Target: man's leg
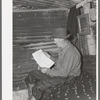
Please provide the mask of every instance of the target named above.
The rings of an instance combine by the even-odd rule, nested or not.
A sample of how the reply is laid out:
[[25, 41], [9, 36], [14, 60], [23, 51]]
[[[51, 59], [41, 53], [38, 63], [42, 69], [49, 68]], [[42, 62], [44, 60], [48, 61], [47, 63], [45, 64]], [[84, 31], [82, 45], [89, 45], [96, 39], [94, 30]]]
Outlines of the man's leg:
[[43, 80], [48, 79], [47, 76], [48, 78], [48, 76], [44, 74], [40, 71], [36, 70], [34, 70], [30, 72], [26, 78], [25, 81], [26, 84], [28, 89], [28, 100], [30, 100], [34, 97], [31, 95], [36, 94], [36, 92], [38, 91], [33, 91], [33, 93], [32, 93], [32, 89], [34, 86], [35, 90], [37, 89], [35, 88], [37, 84]]
[[28, 86], [27, 84], [29, 91], [29, 96], [30, 98], [33, 94], [35, 97], [40, 97], [43, 92], [44, 91], [48, 88], [55, 85], [62, 84], [65, 82], [66, 78], [64, 77], [52, 77], [46, 74], [44, 74], [40, 71], [36, 70], [32, 71], [31, 71], [26, 79], [26, 85], [28, 82]]

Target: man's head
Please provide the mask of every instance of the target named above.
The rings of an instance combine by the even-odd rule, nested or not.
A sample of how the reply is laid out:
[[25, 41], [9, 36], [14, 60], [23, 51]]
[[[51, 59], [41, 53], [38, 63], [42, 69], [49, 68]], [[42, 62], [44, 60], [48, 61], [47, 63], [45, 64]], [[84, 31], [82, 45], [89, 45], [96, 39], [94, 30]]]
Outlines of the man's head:
[[70, 35], [69, 33], [68, 35], [66, 28], [57, 28], [55, 29], [54, 29], [53, 33], [54, 43], [56, 43], [58, 47], [62, 47], [63, 46], [65, 41], [67, 41], [67, 39]]
[[53, 37], [56, 38], [65, 39], [69, 37], [70, 35], [68, 33], [66, 28], [57, 28], [53, 30]]

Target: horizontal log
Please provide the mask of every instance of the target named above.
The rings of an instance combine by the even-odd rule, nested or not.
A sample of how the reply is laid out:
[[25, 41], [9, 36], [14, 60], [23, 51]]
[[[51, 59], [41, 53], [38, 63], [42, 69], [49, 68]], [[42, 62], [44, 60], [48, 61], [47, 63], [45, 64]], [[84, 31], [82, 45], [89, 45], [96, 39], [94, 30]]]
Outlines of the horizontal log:
[[61, 7], [63, 8], [55, 8], [45, 9], [41, 9], [29, 10], [30, 9], [26, 10], [28, 9], [24, 10], [17, 10], [19, 9], [15, 10], [14, 8], [13, 12], [15, 13], [16, 12], [40, 12], [44, 11], [42, 12], [47, 11], [45, 12], [54, 11], [61, 11], [62, 10], [69, 11], [69, 9], [67, 8]]
[[46, 42], [34, 43], [36, 44], [32, 43], [28, 45], [23, 46], [25, 47], [30, 47], [39, 46], [44, 45], [42, 46], [47, 45], [54, 45], [54, 42], [52, 41], [48, 42]]
[[38, 49], [36, 50], [41, 49], [48, 49], [53, 48], [51, 49], [55, 48], [54, 49], [58, 47], [55, 45], [46, 45], [44, 46], [39, 46], [33, 47], [29, 47], [29, 49]]
[[[35, 23], [30, 23], [29, 21], [25, 22], [22, 22], [20, 21], [14, 24], [14, 29], [13, 27], [14, 31], [17, 30], [28, 30], [26, 29], [31, 30], [33, 30], [33, 32], [36, 30], [40, 30], [41, 32], [41, 30], [50, 29], [54, 27], [54, 28], [58, 26], [66, 26], [66, 22], [68, 21], [64, 20], [64, 21], [61, 19], [57, 19], [59, 20], [52, 19], [54, 20], [46, 22], [44, 21], [40, 21], [42, 22], [36, 21], [38, 22], [34, 21], [33, 22]], [[47, 30], [47, 31], [48, 31], [49, 30]]]
[[[25, 12], [27, 13], [16, 13], [12, 16], [15, 17], [13, 19], [14, 23], [15, 21], [20, 20], [24, 21], [25, 18], [26, 22], [28, 20], [51, 20], [55, 18], [59, 18], [58, 19], [62, 18], [67, 19], [68, 14], [65, 13], [67, 12], [54, 12], [40, 13], [42, 12], [35, 13], [31, 13], [33, 14], [29, 13]], [[27, 16], [27, 14], [28, 14], [28, 15]]]
[[13, 39], [16, 39], [16, 37], [22, 37], [33, 36], [31, 37], [38, 35], [36, 36], [41, 36], [39, 35], [43, 36], [47, 35], [51, 35], [53, 34], [49, 31], [50, 32], [46, 31], [34, 32], [26, 32], [29, 30], [23, 32], [23, 33], [20, 31], [15, 32], [14, 30]]
[[22, 78], [15, 78], [14, 77], [13, 82], [17, 82], [25, 80], [25, 77], [20, 77]]
[[52, 40], [48, 39], [35, 39], [37, 40], [30, 39], [28, 40], [25, 39], [21, 40], [13, 40], [13, 43], [16, 44], [28, 43], [32, 43], [43, 42], [50, 42]]
[[14, 73], [13, 78], [20, 78], [25, 77], [29, 74], [27, 73], [28, 74], [24, 73], [26, 74], [15, 74]]

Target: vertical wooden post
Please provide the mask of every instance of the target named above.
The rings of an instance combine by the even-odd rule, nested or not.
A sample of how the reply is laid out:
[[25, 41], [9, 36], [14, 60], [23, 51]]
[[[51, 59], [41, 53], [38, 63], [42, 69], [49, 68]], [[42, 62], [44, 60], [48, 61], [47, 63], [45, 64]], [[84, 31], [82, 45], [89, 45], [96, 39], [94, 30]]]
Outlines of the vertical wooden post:
[[[90, 33], [90, 35], [86, 35], [88, 47], [89, 53], [91, 55], [96, 55], [96, 41], [92, 30], [90, 26], [91, 35]], [[87, 4], [83, 5], [84, 12], [85, 14], [90, 12], [90, 3], [85, 3]], [[89, 22], [90, 20], [90, 15], [89, 17]], [[90, 25], [90, 22], [89, 23]]]

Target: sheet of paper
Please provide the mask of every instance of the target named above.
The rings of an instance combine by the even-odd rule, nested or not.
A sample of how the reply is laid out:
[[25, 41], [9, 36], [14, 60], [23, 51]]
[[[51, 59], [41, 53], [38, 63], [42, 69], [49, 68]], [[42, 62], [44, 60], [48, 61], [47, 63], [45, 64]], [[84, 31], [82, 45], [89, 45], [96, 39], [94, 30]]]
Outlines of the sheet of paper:
[[47, 57], [45, 53], [44, 53], [41, 49], [37, 51], [32, 54], [32, 55], [34, 59], [40, 67], [44, 67], [49, 68], [56, 62], [54, 62], [48, 57]]

